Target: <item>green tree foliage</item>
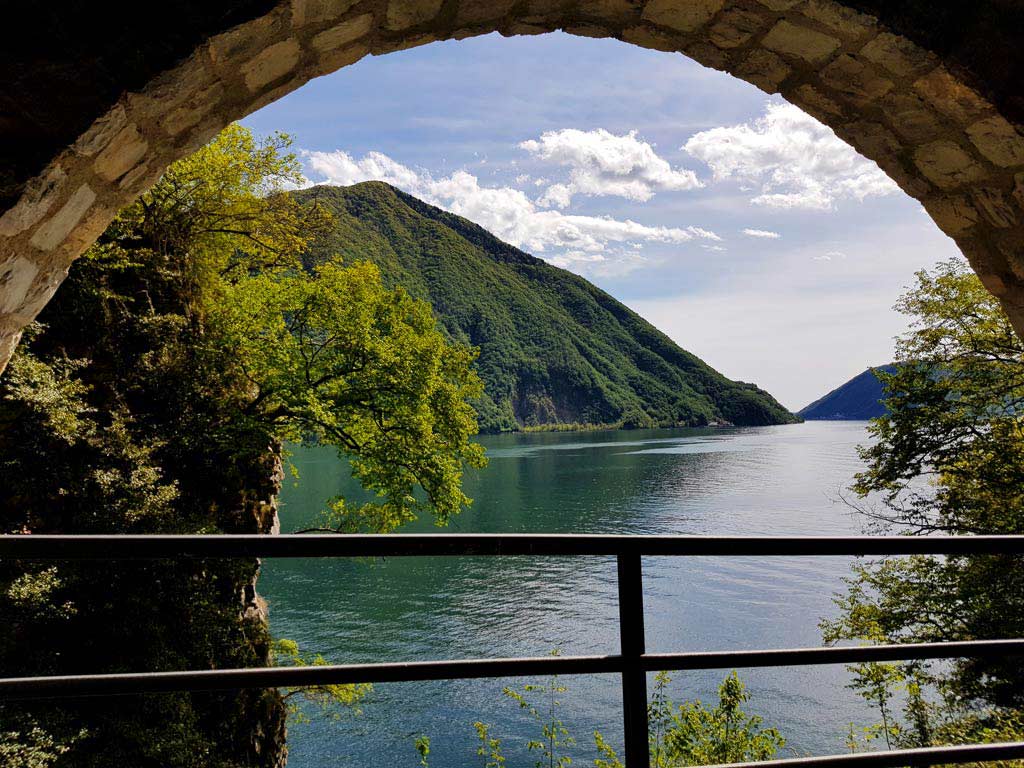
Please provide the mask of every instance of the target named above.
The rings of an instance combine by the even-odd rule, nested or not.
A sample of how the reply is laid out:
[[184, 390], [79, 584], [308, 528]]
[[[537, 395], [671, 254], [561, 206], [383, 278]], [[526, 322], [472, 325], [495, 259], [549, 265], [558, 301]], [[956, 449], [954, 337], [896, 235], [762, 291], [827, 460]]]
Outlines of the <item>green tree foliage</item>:
[[415, 297], [429, 301], [449, 338], [481, 350], [475, 366], [486, 386], [483, 394], [474, 400], [482, 430], [502, 431], [556, 424], [638, 428], [654, 426], [694, 426], [725, 421], [745, 425], [786, 423], [798, 420], [769, 395], [752, 384], [730, 381], [587, 280], [509, 246], [470, 221], [436, 208], [380, 182], [369, 182], [345, 188], [317, 187], [293, 193], [298, 201], [330, 210], [334, 221], [313, 241], [305, 261], [311, 266], [340, 254], [347, 259], [369, 259], [379, 266], [387, 285], [401, 285]]
[[76, 741], [85, 736], [84, 732], [67, 736], [60, 742], [53, 735], [42, 728], [29, 716], [16, 716], [5, 719], [5, 727], [18, 729], [15, 730], [0, 731], [0, 764], [8, 768], [50, 768], [60, 757], [68, 752]]
[[[552, 676], [543, 684], [526, 684], [520, 692], [510, 687], [503, 688], [503, 694], [512, 700], [535, 721], [540, 730], [540, 738], [531, 740], [526, 744], [529, 751], [538, 753], [534, 768], [567, 768], [573, 760], [565, 751], [575, 746], [575, 740], [560, 717], [559, 713], [563, 703], [560, 697], [568, 690], [559, 680], [558, 676]], [[535, 697], [541, 698], [539, 704], [534, 701]]]
[[[250, 385], [251, 396], [243, 409], [245, 415], [271, 427], [275, 437], [296, 442], [313, 439], [333, 445], [352, 460], [353, 471], [364, 487], [383, 497], [383, 502], [353, 507], [338, 499], [333, 505], [336, 527], [389, 531], [429, 510], [442, 525], [470, 502], [461, 489], [463, 466], [484, 466], [482, 447], [468, 440], [476, 430], [475, 413], [466, 399], [479, 396], [483, 388], [470, 366], [475, 355], [469, 348], [450, 345], [436, 328], [429, 304], [412, 299], [402, 288], [384, 289], [376, 266], [363, 262], [348, 266], [327, 262], [311, 273], [300, 271], [253, 276], [229, 287], [209, 316], [224, 358], [233, 361]], [[416, 488], [426, 497], [417, 500]]]
[[505, 760], [501, 750], [501, 740], [492, 736], [490, 726], [477, 720], [473, 725], [480, 743], [476, 753], [482, 760], [482, 768], [503, 768]]
[[[322, 711], [338, 715], [335, 705], [339, 705], [346, 710], [354, 710], [372, 689], [370, 684], [324, 684], [297, 688], [289, 688], [282, 692], [282, 696], [288, 706], [292, 722], [308, 722], [309, 718], [298, 703], [299, 700], [314, 704]], [[278, 639], [273, 642], [270, 661], [276, 666], [308, 667], [325, 666], [330, 664], [322, 655], [303, 653], [295, 641], [287, 639]]]
[[[387, 530], [427, 510], [443, 522], [468, 503], [460, 484], [463, 466], [483, 464], [481, 450], [469, 442], [477, 426], [465, 398], [480, 395], [470, 349], [448, 343], [435, 326], [429, 307], [397, 289], [385, 289], [372, 265], [327, 261], [313, 274], [302, 269], [301, 255], [330, 218], [321, 207], [300, 204], [283, 190], [302, 180], [285, 135], [257, 141], [246, 129], [233, 125], [199, 153], [170, 167], [156, 186], [118, 216], [97, 243], [78, 261], [0, 381], [0, 526], [5, 533], [237, 533], [269, 529], [266, 505], [282, 440], [311, 439], [336, 445], [380, 503], [349, 511], [342, 501], [334, 525]], [[256, 561], [205, 561], [42, 565], [0, 562], [1, 673], [8, 675], [261, 666], [271, 658], [271, 642], [252, 593]], [[197, 766], [225, 768], [271, 762], [284, 703], [276, 691], [251, 691], [157, 696], [17, 708], [0, 703], [2, 748], [59, 766]], [[355, 705], [364, 689], [333, 685], [308, 695]], [[276, 648], [279, 664], [322, 663], [287, 643]]]
[[[867, 466], [857, 477], [853, 490], [866, 501], [860, 508], [875, 530], [917, 534], [1024, 534], [1024, 348], [998, 303], [962, 261], [951, 261], [917, 274], [917, 282], [900, 300], [896, 308], [911, 318], [911, 329], [897, 341], [897, 369], [881, 374], [890, 413], [874, 420], [869, 429], [874, 441], [860, 450]], [[857, 563], [846, 594], [838, 598], [840, 618], [822, 623], [825, 639], [896, 643], [987, 639], [1024, 636], [1024, 563], [1017, 556], [916, 556]], [[976, 659], [937, 664], [855, 666], [854, 686], [879, 708], [883, 723], [868, 734], [892, 744], [919, 745], [942, 743], [966, 723], [980, 724], [967, 729], [983, 739], [987, 730], [1004, 732], [1024, 704], [1024, 675], [1016, 661]], [[902, 689], [906, 705], [902, 724], [892, 709], [893, 693]], [[921, 691], [936, 688], [942, 704], [931, 705]]]
[[429, 768], [429, 760], [431, 740], [426, 735], [420, 735], [415, 740], [414, 745], [420, 759], [419, 762], [421, 768]]
[[[785, 745], [785, 740], [776, 729], [764, 727], [760, 716], [746, 714], [740, 707], [751, 697], [734, 670], [719, 686], [719, 702], [711, 709], [697, 699], [676, 704], [669, 697], [666, 690], [672, 678], [665, 672], [657, 673], [654, 693], [648, 706], [648, 715], [651, 768], [676, 768], [723, 763], [771, 760]], [[560, 715], [567, 688], [557, 676], [551, 676], [545, 683], [524, 685], [520, 690], [507, 687], [502, 690], [535, 723], [539, 737], [526, 742], [527, 749], [536, 755], [535, 768], [568, 768], [573, 762], [570, 753], [577, 743]], [[491, 736], [491, 726], [476, 721], [473, 725], [480, 743], [477, 753], [484, 768], [503, 768], [506, 762], [501, 740]], [[625, 768], [614, 748], [599, 731], [594, 731], [595, 752], [594, 768]], [[427, 768], [430, 740], [423, 735], [414, 741], [423, 768]]]
[[719, 702], [711, 709], [698, 700], [688, 701], [676, 706], [666, 699], [664, 690], [670, 679], [665, 673], [658, 674], [655, 695], [649, 708], [649, 717], [652, 723], [652, 765], [657, 768], [768, 760], [775, 756], [778, 750], [785, 746], [785, 740], [776, 729], [763, 727], [763, 720], [760, 716], [746, 714], [740, 707], [751, 697], [734, 670], [719, 686]]

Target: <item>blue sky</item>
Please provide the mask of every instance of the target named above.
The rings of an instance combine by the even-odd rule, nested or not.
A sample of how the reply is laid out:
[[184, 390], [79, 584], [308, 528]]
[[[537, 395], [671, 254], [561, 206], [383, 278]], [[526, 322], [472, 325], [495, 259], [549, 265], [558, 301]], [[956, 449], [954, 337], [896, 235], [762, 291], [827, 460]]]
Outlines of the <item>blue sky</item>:
[[346, 184], [377, 177], [475, 221], [521, 248], [592, 280], [728, 376], [760, 384], [791, 408], [799, 408], [870, 365], [887, 362], [905, 321], [890, 309], [916, 270], [959, 253], [919, 206], [827, 129], [780, 99], [677, 54], [649, 51], [615, 41], [551, 35], [505, 39], [494, 35], [373, 57], [313, 82], [242, 121], [259, 134], [280, 130], [293, 135], [310, 181]]

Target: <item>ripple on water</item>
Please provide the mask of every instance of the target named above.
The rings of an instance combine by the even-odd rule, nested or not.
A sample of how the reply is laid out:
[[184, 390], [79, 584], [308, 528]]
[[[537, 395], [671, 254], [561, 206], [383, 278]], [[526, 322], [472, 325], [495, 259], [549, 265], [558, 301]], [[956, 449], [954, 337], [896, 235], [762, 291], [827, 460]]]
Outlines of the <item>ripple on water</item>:
[[[467, 532], [589, 532], [766, 535], [857, 534], [857, 522], [835, 498], [860, 466], [854, 446], [866, 439], [862, 424], [811, 423], [771, 428], [500, 436], [486, 439], [492, 461], [486, 470], [467, 475], [466, 486], [474, 507], [454, 521], [452, 530]], [[529, 655], [614, 652], [618, 646], [615, 568], [613, 558], [506, 558], [390, 558], [385, 561], [277, 560], [266, 562], [259, 589], [271, 602], [272, 630], [338, 662]], [[848, 570], [849, 558], [645, 558], [645, 611], [650, 651], [675, 651], [820, 645], [817, 621], [833, 612], [831, 596]], [[501, 696], [501, 688], [516, 681], [482, 681], [378, 685], [359, 717], [336, 721], [314, 714], [311, 723], [291, 729], [289, 767], [415, 765], [412, 737], [422, 732], [432, 736], [432, 767], [462, 766], [475, 760], [474, 719], [492, 723], [509, 750], [509, 764], [529, 763], [521, 745], [532, 732], [525, 716]], [[872, 721], [862, 702], [844, 687], [849, 678], [842, 667], [740, 670], [753, 696], [748, 707], [782, 730], [798, 754], [842, 751], [846, 724]], [[621, 737], [619, 681], [612, 675], [566, 678], [565, 715], [580, 742], [576, 761], [592, 762], [589, 734], [598, 727], [616, 744]], [[333, 451], [298, 449], [295, 456], [303, 483], [284, 489], [284, 530], [296, 529], [314, 516], [326, 497], [349, 489]], [[675, 675], [672, 696], [714, 699], [723, 670]], [[410, 530], [437, 531], [424, 520]]]

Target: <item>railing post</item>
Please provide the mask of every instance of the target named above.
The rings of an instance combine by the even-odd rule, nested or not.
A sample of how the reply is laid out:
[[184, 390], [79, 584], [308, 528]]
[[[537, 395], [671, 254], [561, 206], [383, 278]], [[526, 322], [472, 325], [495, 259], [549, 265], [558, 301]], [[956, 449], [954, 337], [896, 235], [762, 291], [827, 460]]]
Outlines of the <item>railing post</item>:
[[645, 640], [641, 556], [637, 554], [618, 554], [617, 560], [618, 592], [621, 654], [624, 660], [622, 678], [625, 760], [625, 768], [649, 768], [650, 762], [648, 731], [646, 673], [640, 664], [640, 658], [645, 652]]

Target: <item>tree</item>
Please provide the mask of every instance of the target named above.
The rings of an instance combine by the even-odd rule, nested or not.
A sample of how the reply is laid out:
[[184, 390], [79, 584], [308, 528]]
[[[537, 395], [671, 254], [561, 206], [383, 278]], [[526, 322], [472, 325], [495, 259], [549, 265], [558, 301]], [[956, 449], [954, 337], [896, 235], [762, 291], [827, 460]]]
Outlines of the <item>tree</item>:
[[734, 669], [723, 681], [719, 688], [719, 700], [715, 708], [708, 708], [698, 700], [683, 702], [674, 712], [665, 732], [663, 749], [658, 751], [663, 755], [664, 766], [687, 766], [767, 760], [772, 758], [786, 742], [775, 728], [762, 728], [763, 719], [759, 716], [746, 714], [740, 707], [751, 697]]
[[327, 529], [389, 531], [429, 510], [442, 525], [470, 502], [461, 489], [463, 466], [483, 466], [483, 449], [469, 439], [476, 431], [476, 416], [468, 400], [479, 396], [483, 388], [471, 365], [476, 353], [467, 348], [449, 344], [437, 327], [429, 305], [411, 298], [402, 288], [384, 289], [378, 268], [364, 261], [350, 266], [328, 263], [309, 273], [260, 274], [227, 287], [209, 319], [219, 346], [214, 355], [233, 363], [248, 383], [250, 396], [241, 408], [244, 415], [268, 426], [277, 439], [299, 442], [312, 439], [336, 446], [351, 461], [354, 473], [364, 487], [377, 493], [384, 501], [354, 507], [342, 499], [335, 500]]
[[[998, 303], [962, 261], [955, 260], [916, 274], [916, 283], [898, 302], [897, 309], [911, 318], [910, 330], [898, 340], [895, 372], [882, 374], [889, 414], [874, 420], [868, 429], [874, 441], [860, 450], [867, 468], [856, 476], [853, 491], [863, 500], [858, 507], [874, 530], [911, 534], [1024, 534], [1024, 348]], [[1018, 556], [916, 556], [858, 563], [838, 604], [840, 617], [823, 623], [825, 640], [899, 643], [1020, 637], [1024, 631], [1024, 565]], [[946, 664], [860, 665], [854, 684], [879, 705], [889, 705], [884, 689], [905, 688], [909, 728], [892, 723], [886, 711], [882, 731], [894, 742], [921, 746], [937, 739], [943, 722], [990, 717], [1001, 717], [1000, 711], [1024, 708], [1024, 673], [1014, 661], [975, 659]], [[919, 689], [935, 685], [945, 704], [941, 712], [926, 706]]]
[[[267, 494], [283, 440], [315, 440], [335, 445], [352, 461], [357, 475], [382, 501], [351, 510], [338, 500], [332, 527], [389, 529], [422, 512], [433, 512], [441, 523], [470, 502], [460, 490], [463, 467], [483, 464], [482, 450], [471, 443], [476, 421], [464, 398], [480, 393], [469, 348], [447, 344], [435, 326], [429, 306], [382, 286], [375, 268], [329, 260], [314, 274], [302, 269], [302, 253], [328, 219], [315, 203], [300, 205], [285, 191], [304, 180], [284, 134], [259, 141], [241, 126], [232, 126], [194, 156], [173, 165], [149, 192], [123, 211], [72, 271], [0, 381], [0, 529], [22, 533], [252, 533], [257, 529], [250, 499]], [[266, 665], [272, 644], [259, 612], [242, 605], [238, 595], [250, 592], [259, 564], [254, 560], [119, 563], [111, 565], [0, 563], [0, 611], [6, 626], [0, 641], [0, 671], [10, 675]], [[283, 702], [274, 690], [183, 694], [16, 708], [0, 703], [0, 746], [23, 760], [56, 760], [59, 765], [147, 765], [224, 767], [273, 761]], [[358, 702], [363, 689], [336, 685], [312, 692], [347, 705]], [[277, 662], [295, 664], [320, 662], [287, 643], [277, 647]]]

